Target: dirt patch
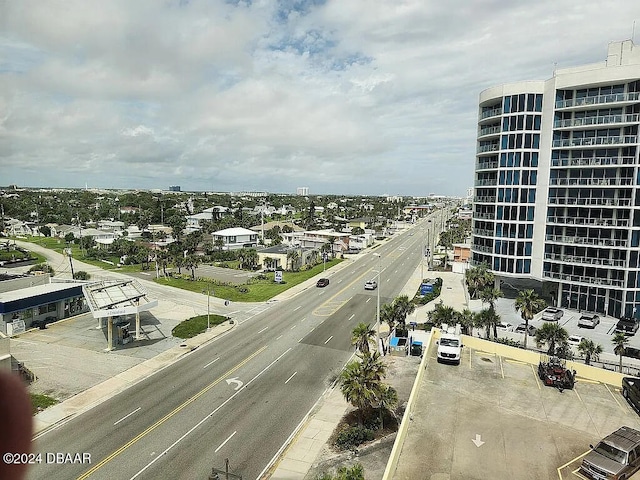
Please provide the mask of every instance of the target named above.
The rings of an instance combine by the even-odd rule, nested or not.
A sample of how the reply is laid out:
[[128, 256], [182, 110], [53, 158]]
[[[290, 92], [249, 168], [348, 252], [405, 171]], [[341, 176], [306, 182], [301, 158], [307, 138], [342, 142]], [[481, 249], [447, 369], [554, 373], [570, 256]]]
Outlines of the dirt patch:
[[[350, 466], [357, 463], [363, 464], [366, 480], [381, 480], [396, 437], [396, 432], [385, 424], [385, 428], [381, 435], [377, 433], [377, 438], [371, 442], [362, 445], [355, 451], [337, 451], [333, 445], [333, 441], [338, 431], [347, 423], [352, 421], [353, 409], [347, 412], [333, 434], [331, 439], [323, 448], [310, 470], [304, 478], [308, 480], [314, 480], [324, 472], [333, 472], [342, 466]], [[395, 410], [397, 417], [397, 427], [400, 423], [406, 407], [421, 360], [419, 357], [401, 356], [385, 356], [384, 361], [387, 366], [387, 376], [383, 382], [395, 388], [398, 394], [398, 405]]]

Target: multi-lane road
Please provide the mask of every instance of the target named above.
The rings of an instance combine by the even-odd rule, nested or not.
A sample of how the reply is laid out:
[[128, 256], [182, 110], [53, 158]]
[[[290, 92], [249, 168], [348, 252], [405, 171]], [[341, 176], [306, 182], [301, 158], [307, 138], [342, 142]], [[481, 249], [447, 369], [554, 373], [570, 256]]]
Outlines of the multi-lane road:
[[[420, 262], [426, 233], [417, 226], [411, 229], [416, 235], [402, 233], [375, 250], [379, 257], [369, 253], [347, 267], [328, 274], [331, 284], [323, 289], [313, 287], [242, 322], [235, 328], [132, 387], [37, 438], [34, 445], [34, 452], [43, 454], [42, 461], [30, 468], [30, 479], [109, 478], [190, 479], [207, 477], [213, 467], [222, 468], [227, 458], [232, 471], [247, 479], [258, 478], [352, 355], [351, 331], [358, 322], [375, 323], [377, 294], [382, 303], [390, 302], [401, 290]], [[46, 453], [78, 454], [85, 462], [46, 463]], [[381, 264], [379, 291], [364, 291], [363, 282], [374, 277]]]

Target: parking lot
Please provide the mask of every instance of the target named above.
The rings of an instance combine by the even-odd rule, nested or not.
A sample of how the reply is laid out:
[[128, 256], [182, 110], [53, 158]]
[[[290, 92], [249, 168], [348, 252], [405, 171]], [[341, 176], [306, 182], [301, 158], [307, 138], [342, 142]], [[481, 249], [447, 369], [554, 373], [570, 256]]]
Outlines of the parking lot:
[[394, 479], [428, 478], [457, 479], [525, 479], [580, 478], [577, 472], [582, 456], [588, 452], [590, 445], [623, 425], [640, 429], [640, 419], [623, 398], [619, 388], [579, 378], [575, 389], [561, 391], [543, 385], [537, 375], [537, 366], [512, 360], [467, 347], [463, 349], [461, 365], [438, 364], [435, 357], [435, 347], [433, 343], [429, 348], [425, 376], [419, 388], [419, 395]]

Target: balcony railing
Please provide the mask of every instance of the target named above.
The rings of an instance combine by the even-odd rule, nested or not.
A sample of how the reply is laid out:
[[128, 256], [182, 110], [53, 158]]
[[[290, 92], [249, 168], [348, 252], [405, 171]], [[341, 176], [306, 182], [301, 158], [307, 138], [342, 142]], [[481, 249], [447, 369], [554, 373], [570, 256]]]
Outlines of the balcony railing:
[[616, 123], [638, 123], [640, 120], [640, 114], [622, 114], [618, 115], [592, 116], [582, 118], [566, 119], [554, 120], [554, 127], [557, 128], [573, 127], [595, 125], [602, 125]]
[[477, 196], [475, 197], [474, 198], [474, 202], [485, 203], [495, 203], [496, 201], [496, 196]]
[[623, 206], [631, 206], [631, 199], [620, 199], [598, 198], [587, 198], [565, 197], [549, 197], [549, 203], [557, 205], [594, 205], [618, 207]]
[[486, 179], [476, 180], [475, 182], [475, 186], [493, 186], [497, 185], [497, 179], [493, 178], [494, 179]]
[[544, 277], [549, 278], [563, 280], [578, 283], [584, 283], [592, 285], [600, 285], [607, 286], [624, 287], [624, 280], [606, 279], [594, 277], [580, 276], [560, 273], [558, 272], [548, 272], [546, 271], [542, 273]]
[[626, 260], [616, 259], [595, 258], [591, 257], [558, 254], [550, 253], [545, 253], [544, 256], [545, 259], [567, 263], [575, 263], [591, 265], [611, 266], [618, 267], [624, 267], [626, 263]]
[[480, 245], [474, 245], [476, 244], [472, 245], [472, 250], [473, 250], [486, 253], [492, 253], [492, 247], [488, 246]]
[[624, 135], [622, 136], [613, 136], [591, 137], [584, 138], [560, 139], [553, 140], [552, 145], [554, 148], [563, 147], [588, 146], [601, 145], [614, 145], [623, 144], [638, 143], [638, 135]]
[[480, 145], [477, 150], [477, 153], [482, 153], [498, 151], [499, 147], [498, 144], [492, 144], [488, 145]]
[[628, 165], [635, 164], [635, 158], [631, 156], [621, 156], [617, 157], [595, 157], [583, 158], [561, 159], [552, 159], [552, 166], [582, 166], [605, 165]]
[[550, 185], [569, 186], [626, 186], [635, 184], [635, 177], [613, 177], [611, 178], [550, 178]]
[[627, 102], [638, 101], [640, 98], [640, 92], [628, 92], [630, 93], [606, 94], [604, 95], [590, 96], [572, 99], [556, 101], [556, 108], [564, 108], [588, 105], [593, 105], [620, 102]]
[[476, 170], [489, 169], [497, 169], [499, 165], [499, 162], [495, 161], [491, 161], [489, 162], [478, 162], [476, 168]]
[[491, 126], [493, 127], [488, 127], [482, 128], [479, 130], [478, 135], [480, 137], [484, 136], [489, 135], [499, 134], [501, 131], [501, 127], [499, 126]]
[[630, 225], [630, 221], [626, 219], [612, 219], [590, 218], [573, 217], [555, 216], [547, 216], [547, 222], [557, 224], [580, 225], [611, 226], [609, 227], [627, 227]]
[[472, 234], [489, 237], [493, 237], [494, 236], [494, 232], [493, 230], [483, 229], [474, 229]]
[[486, 110], [480, 113], [480, 119], [485, 119], [491, 117], [497, 116], [502, 114], [502, 112], [503, 112], [501, 107], [500, 107], [489, 110]]
[[482, 219], [489, 219], [494, 220], [495, 218], [495, 214], [493, 213], [474, 213], [474, 214], [473, 218]]
[[628, 240], [608, 239], [571, 236], [554, 235], [548, 234], [545, 237], [547, 241], [572, 244], [585, 245], [603, 246], [624, 247], [628, 247]]

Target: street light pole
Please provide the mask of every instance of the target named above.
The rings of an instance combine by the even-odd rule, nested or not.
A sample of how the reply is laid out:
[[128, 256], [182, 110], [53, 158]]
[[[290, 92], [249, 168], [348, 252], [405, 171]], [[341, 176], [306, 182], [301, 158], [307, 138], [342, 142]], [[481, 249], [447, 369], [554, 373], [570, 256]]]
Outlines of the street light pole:
[[[377, 257], [378, 257], [379, 261], [378, 270], [378, 285], [376, 289], [377, 291], [377, 296], [376, 317], [376, 343], [377, 341], [376, 347], [379, 352], [380, 348], [380, 299], [381, 277], [381, 255], [377, 253], [372, 254]], [[384, 354], [384, 348], [383, 351]]]
[[[207, 293], [207, 332], [210, 331], [210, 296], [212, 292], [211, 291], [210, 286], [207, 286], [206, 295]], [[205, 293], [204, 290], [203, 293]]]

